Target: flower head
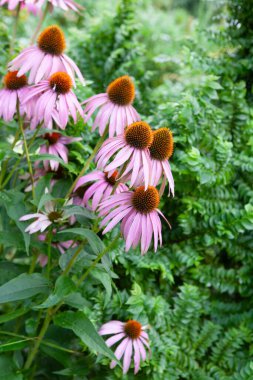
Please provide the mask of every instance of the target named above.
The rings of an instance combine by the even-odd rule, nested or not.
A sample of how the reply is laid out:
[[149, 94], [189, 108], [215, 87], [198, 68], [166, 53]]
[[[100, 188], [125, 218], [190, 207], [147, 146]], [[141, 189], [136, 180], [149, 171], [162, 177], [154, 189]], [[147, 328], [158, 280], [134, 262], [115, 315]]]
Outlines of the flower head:
[[13, 119], [14, 115], [16, 113], [18, 102], [20, 105], [20, 112], [22, 116], [26, 111], [23, 105], [23, 99], [29, 90], [27, 84], [27, 79], [25, 75], [18, 77], [16, 71], [14, 72], [8, 72], [5, 76], [3, 81], [4, 83], [4, 88], [0, 92], [0, 115], [5, 121], [9, 121]]
[[45, 231], [47, 227], [48, 227], [54, 223], [56, 223], [61, 220], [62, 220], [63, 214], [62, 212], [57, 210], [53, 202], [50, 201], [46, 203], [44, 212], [35, 213], [33, 214], [28, 214], [23, 216], [18, 220], [22, 221], [26, 221], [35, 218], [35, 221], [28, 226], [25, 230], [26, 233], [27, 231], [30, 235], [39, 231], [41, 232]]
[[[133, 357], [134, 365], [134, 371], [135, 375], [139, 370], [141, 360], [146, 361], [146, 347], [149, 351], [149, 339], [148, 335], [145, 330], [149, 327], [147, 326], [142, 326], [141, 323], [135, 320], [130, 320], [124, 323], [120, 321], [114, 320], [116, 321], [111, 321], [102, 325], [99, 331], [99, 335], [113, 335], [104, 342], [110, 347], [117, 343], [120, 343], [115, 351], [115, 357], [119, 360], [123, 357], [123, 374], [127, 373], [130, 367], [132, 359]], [[117, 365], [116, 361], [111, 361], [111, 368], [113, 368]]]
[[161, 177], [163, 177], [162, 186], [161, 185], [160, 195], [162, 195], [166, 184], [166, 178], [169, 184], [169, 188], [174, 196], [174, 180], [171, 171], [170, 165], [168, 160], [172, 155], [174, 146], [172, 133], [169, 129], [165, 128], [161, 128], [153, 132], [153, 140], [152, 144], [149, 149], [150, 150], [151, 166], [151, 171], [150, 184], [153, 186], [157, 186]]
[[28, 6], [28, 5], [32, 5], [33, 1], [31, 0], [0, 0], [0, 6], [2, 6], [6, 4], [8, 5], [8, 9], [10, 10], [14, 10], [17, 6], [21, 5], [21, 7], [25, 5]]
[[35, 3], [42, 8], [45, 2], [49, 2], [51, 4], [52, 8], [54, 7], [58, 7], [64, 10], [65, 11], [72, 10], [77, 12], [82, 9], [83, 9], [81, 6], [72, 0], [39, 0]]
[[[92, 200], [92, 209], [94, 212], [97, 208], [100, 202], [108, 198], [108, 196], [112, 194], [115, 185], [117, 181], [118, 173], [116, 170], [109, 178], [108, 173], [100, 171], [95, 171], [84, 176], [79, 179], [74, 190], [76, 191], [91, 182], [95, 182], [87, 188], [83, 195], [83, 204], [88, 206], [89, 200], [93, 199]], [[129, 190], [127, 186], [121, 183], [119, 183], [115, 189], [116, 194]]]
[[72, 59], [67, 56], [64, 52], [66, 45], [65, 37], [61, 29], [56, 24], [48, 27], [39, 35], [37, 45], [26, 48], [13, 60], [9, 64], [9, 69], [12, 71], [18, 70], [18, 76], [21, 76], [29, 71], [28, 83], [30, 84], [34, 83], [36, 84], [43, 79], [46, 79], [56, 72], [66, 72], [70, 77], [75, 87], [75, 75], [77, 75], [83, 85], [84, 83], [84, 79], [79, 69]]
[[98, 126], [100, 135], [104, 135], [103, 134], [108, 123], [109, 123], [109, 137], [113, 137], [115, 135], [122, 135], [126, 126], [136, 121], [141, 120], [137, 112], [132, 105], [135, 95], [135, 90], [133, 82], [129, 76], [125, 75], [114, 80], [107, 88], [107, 92], [93, 96], [83, 102], [86, 106], [83, 113], [87, 114], [85, 120], [87, 122], [94, 112], [99, 109], [92, 128], [94, 131]]
[[[121, 176], [123, 177], [129, 174], [130, 178], [130, 186], [132, 187], [137, 183], [139, 171], [143, 168], [145, 188], [147, 188], [150, 178], [150, 159], [149, 148], [152, 144], [153, 138], [152, 130], [148, 124], [140, 120], [139, 122], [133, 123], [127, 127], [124, 133], [116, 137], [110, 138], [106, 140], [100, 149], [96, 157], [97, 164], [98, 168], [103, 169], [107, 172], [111, 172], [123, 165]], [[107, 162], [116, 154], [116, 155], [111, 163]]]
[[83, 111], [72, 89], [72, 81], [69, 75], [64, 72], [57, 72], [50, 76], [50, 78], [42, 81], [35, 85], [30, 87], [29, 91], [23, 99], [23, 103], [25, 104], [34, 98], [34, 107], [33, 116], [31, 122], [31, 128], [34, 129], [38, 124], [43, 123], [46, 128], [53, 129], [53, 121], [62, 129], [65, 129], [68, 122], [69, 114], [70, 114], [75, 122], [77, 121], [77, 111], [83, 117]]
[[121, 231], [126, 242], [126, 252], [132, 247], [135, 248], [140, 242], [141, 248], [141, 253], [144, 254], [148, 251], [153, 235], [154, 237], [154, 249], [156, 252], [159, 240], [162, 245], [162, 228], [159, 214], [169, 223], [162, 213], [158, 208], [159, 202], [160, 200], [158, 191], [150, 185], [146, 191], [143, 185], [137, 188], [134, 192], [130, 191], [124, 192], [110, 196], [108, 199], [102, 202], [99, 208], [99, 216], [104, 218], [101, 223], [101, 227], [106, 227], [102, 233], [105, 234], [121, 222]]
[[[82, 138], [73, 138], [66, 136], [64, 136], [57, 132], [52, 132], [54, 133], [46, 133], [43, 137], [47, 144], [43, 144], [40, 148], [40, 153], [46, 153], [54, 155], [60, 157], [66, 163], [68, 163], [68, 150], [66, 146], [66, 145], [82, 140]], [[57, 171], [59, 167], [59, 162], [56, 161], [52, 159], [48, 161], [46, 159], [43, 163], [46, 170], [50, 168], [54, 171]]]

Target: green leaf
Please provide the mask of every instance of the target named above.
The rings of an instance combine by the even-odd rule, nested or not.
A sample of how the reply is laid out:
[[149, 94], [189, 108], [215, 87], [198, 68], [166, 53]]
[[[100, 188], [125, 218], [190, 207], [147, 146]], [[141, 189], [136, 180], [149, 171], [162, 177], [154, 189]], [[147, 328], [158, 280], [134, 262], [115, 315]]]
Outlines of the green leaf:
[[66, 311], [58, 315], [54, 318], [54, 323], [58, 326], [63, 328], [70, 329], [81, 339], [84, 344], [88, 346], [92, 350], [94, 350], [99, 353], [104, 355], [113, 360], [117, 360], [112, 352], [107, 346], [102, 338], [97, 332], [94, 326], [88, 318], [81, 311], [75, 312], [70, 311]]
[[92, 276], [102, 283], [105, 288], [106, 292], [106, 294], [104, 304], [106, 305], [110, 299], [111, 297], [112, 292], [111, 279], [110, 275], [103, 270], [101, 270], [98, 268], [94, 268], [91, 273]]
[[52, 201], [55, 199], [50, 195], [52, 194], [46, 193], [42, 195], [39, 201], [37, 206], [38, 210], [41, 210], [44, 205], [48, 202]]
[[65, 304], [70, 306], [73, 308], [79, 309], [81, 310], [85, 307], [89, 306], [89, 304], [85, 298], [79, 293], [77, 292], [75, 292], [71, 293], [63, 299]]
[[45, 189], [48, 188], [49, 190], [50, 186], [50, 182], [52, 178], [52, 174], [51, 173], [41, 177], [36, 184], [35, 189], [35, 198], [34, 203], [37, 207], [39, 203], [41, 198], [45, 193]]
[[64, 207], [64, 216], [67, 217], [74, 215], [78, 215], [91, 219], [95, 219], [96, 217], [95, 215], [84, 207], [72, 205], [71, 205]]
[[0, 356], [0, 380], [23, 380], [23, 376], [22, 375], [16, 367], [14, 363], [10, 357], [9, 356], [1, 355]]
[[64, 296], [65, 297], [75, 290], [75, 285], [71, 279], [66, 276], [60, 276], [56, 281], [54, 293], [49, 295], [49, 297], [41, 304], [33, 308], [38, 309], [48, 308], [55, 305], [61, 301], [64, 300]]
[[4, 262], [0, 262], [0, 286], [4, 284], [12, 279], [16, 277], [22, 273], [26, 270], [26, 267], [19, 265], [12, 263], [14, 262], [2, 261]]
[[72, 234], [77, 235], [86, 239], [87, 239], [88, 242], [95, 254], [98, 254], [104, 249], [104, 245], [100, 238], [92, 231], [88, 229], [80, 228], [71, 228], [73, 229], [68, 229], [61, 231], [58, 232], [58, 234]]
[[40, 293], [44, 293], [48, 291], [48, 281], [40, 274], [22, 274], [6, 283], [0, 287], [0, 303], [10, 302], [29, 298]]
[[22, 232], [25, 244], [27, 254], [29, 254], [30, 236], [30, 235], [25, 232], [25, 228], [26, 228], [24, 223], [19, 221], [20, 217], [26, 214], [26, 211], [24, 203], [24, 194], [17, 191], [11, 190], [7, 191], [0, 192], [0, 203], [4, 206], [9, 217], [9, 218], [13, 220], [21, 232]]
[[21, 349], [28, 346], [30, 339], [22, 339], [18, 340], [14, 340], [3, 344], [0, 344], [0, 353], [4, 352], [20, 350]]
[[30, 310], [22, 308], [21, 308], [0, 316], [0, 324], [3, 323], [4, 323], [17, 318], [25, 314]]

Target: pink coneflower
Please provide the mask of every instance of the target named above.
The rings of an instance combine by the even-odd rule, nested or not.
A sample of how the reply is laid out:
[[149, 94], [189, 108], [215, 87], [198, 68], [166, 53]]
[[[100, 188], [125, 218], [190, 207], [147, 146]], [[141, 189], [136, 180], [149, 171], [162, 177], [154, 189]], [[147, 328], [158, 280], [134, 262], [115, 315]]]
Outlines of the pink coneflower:
[[31, 121], [31, 129], [34, 129], [38, 124], [43, 123], [44, 127], [52, 130], [54, 121], [61, 129], [65, 129], [68, 122], [69, 115], [70, 113], [75, 123], [77, 120], [77, 111], [83, 117], [83, 111], [72, 89], [72, 81], [69, 75], [64, 72], [57, 72], [50, 76], [49, 80], [44, 80], [37, 84], [31, 87], [29, 91], [23, 100], [24, 104], [34, 99], [34, 104], [33, 117]]
[[[119, 175], [122, 177], [130, 173], [130, 186], [133, 187], [137, 183], [139, 171], [143, 168], [145, 188], [148, 186], [150, 179], [150, 173], [151, 165], [149, 149], [147, 149], [151, 146], [153, 139], [153, 134], [149, 125], [142, 121], [134, 123], [127, 127], [124, 133], [116, 137], [110, 138], [106, 140], [100, 149], [96, 157], [97, 165], [99, 169], [102, 169], [107, 172], [110, 172], [124, 165]], [[108, 164], [108, 162], [116, 153], [116, 155], [112, 162]]]
[[123, 133], [126, 126], [140, 120], [140, 116], [139, 115], [132, 105], [135, 95], [135, 90], [134, 85], [129, 76], [125, 75], [116, 79], [111, 83], [109, 85], [106, 93], [102, 93], [91, 97], [83, 102], [86, 106], [83, 113], [87, 113], [85, 120], [87, 122], [94, 112], [99, 108], [100, 108], [93, 124], [92, 130], [95, 130], [98, 126], [100, 135], [104, 135], [103, 134], [108, 123], [109, 123], [109, 137], [113, 137], [115, 134], [119, 135]]
[[13, 10], [20, 4], [21, 7], [29, 5], [32, 5], [33, 1], [25, 0], [0, 0], [0, 6], [2, 6], [6, 4], [8, 4], [8, 8], [9, 10]]
[[[51, 133], [47, 133], [42, 137], [48, 142], [40, 147], [40, 153], [46, 153], [58, 156], [66, 163], [68, 163], [68, 150], [66, 146], [64, 146], [81, 140], [83, 139], [81, 138], [73, 138], [61, 135], [60, 133], [55, 132]], [[55, 161], [53, 159], [48, 161], [47, 160], [43, 161], [44, 166], [47, 171], [50, 167], [52, 171], [57, 171], [59, 167], [59, 162]]]
[[[145, 330], [149, 327], [147, 326], [142, 326], [141, 323], [135, 320], [129, 320], [125, 323], [117, 320], [113, 320], [101, 326], [99, 333], [101, 335], [113, 335], [104, 342], [110, 347], [119, 342], [120, 342], [115, 352], [115, 356], [119, 361], [123, 357], [123, 373], [126, 374], [129, 370], [132, 358], [133, 356], [134, 366], [134, 371], [135, 375], [139, 370], [141, 360], [146, 361], [146, 347], [149, 351], [149, 339], [148, 335]], [[110, 367], [113, 368], [117, 365], [116, 361], [112, 361]]]
[[41, 232], [45, 231], [47, 227], [48, 227], [54, 223], [56, 223], [61, 220], [62, 220], [63, 213], [60, 211], [56, 210], [55, 206], [53, 202], [47, 202], [45, 206], [45, 210], [46, 211], [37, 213], [24, 215], [18, 220], [22, 221], [26, 221], [35, 218], [35, 221], [28, 226], [25, 230], [25, 232], [32, 234], [40, 231]]
[[[77, 246], [77, 242], [76, 244], [73, 240], [68, 240], [66, 241], [52, 242], [52, 246], [58, 249], [61, 254], [64, 254], [68, 249], [73, 248]], [[41, 241], [46, 241], [47, 237], [47, 234], [45, 233], [38, 235], [38, 239]], [[56, 229], [52, 229], [54, 230], [52, 231], [54, 235], [58, 232], [57, 231]]]
[[156, 253], [159, 240], [162, 245], [162, 228], [159, 214], [169, 223], [162, 213], [158, 208], [159, 202], [160, 200], [158, 191], [150, 185], [145, 192], [144, 186], [139, 186], [134, 192], [130, 191], [124, 192], [110, 196], [108, 199], [101, 203], [99, 210], [99, 216], [104, 218], [101, 223], [101, 227], [107, 226], [102, 233], [104, 234], [108, 232], [120, 222], [121, 222], [121, 231], [126, 242], [126, 251], [128, 251], [131, 247], [136, 248], [140, 241], [141, 247], [141, 253], [143, 254], [147, 252], [151, 243], [152, 237], [154, 234], [154, 249]]
[[21, 9], [26, 9], [28, 13], [32, 13], [34, 16], [38, 16], [42, 17], [42, 12], [41, 7], [38, 6], [37, 3], [35, 4], [31, 2], [23, 1], [21, 3]]
[[25, 110], [22, 104], [23, 99], [29, 90], [27, 84], [27, 79], [25, 75], [17, 77], [17, 72], [8, 72], [4, 78], [4, 89], [0, 90], [0, 116], [7, 122], [12, 120], [17, 110], [17, 105], [19, 101], [20, 107], [20, 114], [23, 115]]
[[58, 7], [66, 11], [71, 10], [78, 12], [80, 10], [84, 8], [72, 0], [38, 0], [36, 3], [38, 6], [43, 7], [44, 3], [50, 2], [49, 3], [51, 4], [52, 8], [54, 7]]
[[162, 185], [160, 191], [160, 195], [162, 195], [164, 191], [166, 184], [167, 179], [169, 184], [169, 189], [174, 197], [174, 180], [171, 171], [170, 165], [168, 159], [172, 156], [173, 152], [173, 137], [172, 133], [169, 129], [165, 128], [161, 128], [154, 132], [153, 133], [154, 138], [150, 148], [151, 168], [150, 184], [153, 186], [157, 186], [161, 177], [163, 177]]
[[[92, 209], [94, 212], [97, 208], [100, 202], [106, 199], [111, 195], [115, 185], [117, 181], [118, 173], [116, 170], [109, 178], [108, 173], [99, 171], [95, 171], [82, 177], [78, 180], [74, 190], [76, 191], [89, 183], [94, 182], [93, 184], [89, 186], [84, 193], [83, 200], [84, 205], [88, 206], [89, 200], [93, 199], [92, 200]], [[118, 183], [115, 189], [115, 193], [117, 194], [128, 190], [128, 187], [122, 183]]]
[[39, 264], [42, 268], [46, 266], [48, 262], [48, 256], [44, 254], [39, 254], [37, 259], [37, 263], [39, 263]]
[[9, 64], [9, 69], [12, 71], [18, 70], [18, 77], [30, 71], [28, 80], [29, 84], [40, 82], [42, 79], [46, 79], [56, 72], [67, 72], [75, 86], [75, 73], [78, 77], [83, 85], [84, 83], [84, 79], [80, 71], [74, 61], [66, 55], [63, 52], [66, 46], [64, 34], [58, 26], [54, 25], [46, 28], [39, 36], [37, 46], [29, 47], [25, 49], [13, 60]]

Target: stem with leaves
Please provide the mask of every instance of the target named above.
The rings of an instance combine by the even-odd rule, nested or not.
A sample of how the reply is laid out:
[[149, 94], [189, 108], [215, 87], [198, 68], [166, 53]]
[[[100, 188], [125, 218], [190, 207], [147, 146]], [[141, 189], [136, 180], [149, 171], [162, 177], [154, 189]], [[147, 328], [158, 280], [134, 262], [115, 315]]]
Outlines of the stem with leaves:
[[48, 240], [47, 244], [48, 244], [47, 254], [48, 258], [47, 267], [47, 275], [48, 279], [50, 279], [51, 263], [51, 258], [52, 244], [53, 232], [52, 227], [49, 231], [48, 235], [47, 236]]
[[[37, 339], [32, 350], [31, 350], [24, 367], [24, 369], [28, 370], [31, 366], [37, 353], [40, 346], [49, 326], [54, 314], [59, 310], [63, 303], [61, 302], [54, 308], [52, 307], [47, 310], [46, 316]], [[85, 272], [77, 283], [78, 288], [81, 284], [92, 270], [92, 269], [96, 267], [96, 266], [106, 253], [108, 253], [112, 248], [115, 243], [118, 239], [120, 235], [119, 233], [111, 242], [98, 256], [94, 261], [92, 264]], [[66, 272], [67, 274], [74, 262], [74, 260], [72, 260], [71, 265]]]
[[33, 171], [30, 159], [27, 143], [23, 127], [23, 123], [22, 119], [20, 115], [20, 108], [19, 99], [17, 102], [17, 114], [19, 127], [23, 138], [25, 154], [26, 156], [28, 167], [32, 185], [32, 191], [33, 199], [35, 199], [34, 184]]
[[92, 270], [92, 269], [96, 267], [96, 266], [100, 261], [106, 253], [107, 253], [112, 249], [114, 245], [117, 241], [121, 234], [119, 233], [111, 242], [97, 257], [92, 264], [84, 273], [78, 281], [77, 283], [77, 287], [78, 285], [79, 287], [86, 278]]
[[[15, 163], [12, 168], [12, 170], [11, 170], [6, 178], [3, 183], [1, 182], [2, 183], [1, 188], [2, 189], [6, 186], [12, 177], [13, 174], [20, 163], [23, 157], [24, 157], [24, 153]], [[43, 123], [41, 123], [37, 128], [28, 145], [28, 150], [29, 150], [36, 138], [41, 128]], [[16, 142], [14, 139], [15, 144], [13, 145], [12, 143], [12, 149], [13, 149], [16, 143]], [[8, 162], [7, 163], [8, 165]]]

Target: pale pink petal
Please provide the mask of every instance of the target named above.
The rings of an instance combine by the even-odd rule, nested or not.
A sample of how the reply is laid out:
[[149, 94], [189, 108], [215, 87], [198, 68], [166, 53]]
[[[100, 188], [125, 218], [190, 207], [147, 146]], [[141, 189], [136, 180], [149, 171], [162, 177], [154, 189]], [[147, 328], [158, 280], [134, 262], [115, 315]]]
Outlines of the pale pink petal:
[[123, 361], [123, 372], [125, 375], [128, 371], [131, 363], [132, 350], [133, 344], [132, 346], [132, 341], [130, 338], [129, 340], [125, 350]]
[[105, 342], [108, 347], [110, 347], [116, 343], [124, 337], [127, 335], [123, 332], [124, 333], [120, 333], [113, 336], [107, 339]]

